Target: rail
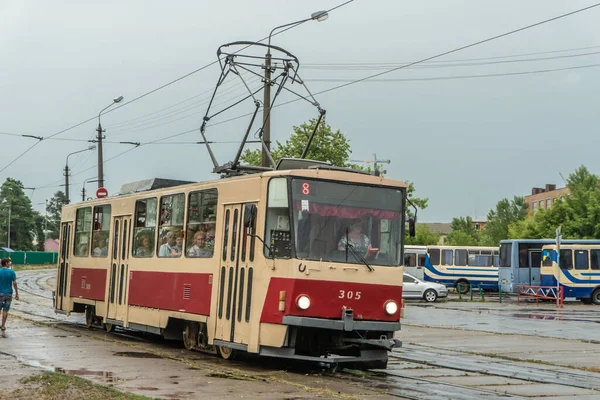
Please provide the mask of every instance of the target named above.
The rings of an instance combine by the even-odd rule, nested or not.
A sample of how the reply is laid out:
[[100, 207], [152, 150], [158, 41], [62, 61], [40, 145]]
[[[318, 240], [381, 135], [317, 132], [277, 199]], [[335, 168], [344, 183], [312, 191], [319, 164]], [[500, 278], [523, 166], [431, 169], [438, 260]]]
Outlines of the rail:
[[536, 306], [540, 300], [552, 300], [556, 301], [556, 306], [562, 308], [564, 304], [564, 290], [562, 286], [558, 287], [554, 286], [532, 286], [520, 285], [516, 287], [518, 304], [520, 304], [520, 299], [523, 298], [532, 299], [530, 298], [535, 298], [536, 302]]

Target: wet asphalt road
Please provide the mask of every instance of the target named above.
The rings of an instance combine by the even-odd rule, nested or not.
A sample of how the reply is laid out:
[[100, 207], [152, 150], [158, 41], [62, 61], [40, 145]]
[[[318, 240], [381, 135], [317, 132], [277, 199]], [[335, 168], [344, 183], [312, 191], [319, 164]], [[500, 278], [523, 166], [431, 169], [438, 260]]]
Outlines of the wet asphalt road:
[[[190, 353], [158, 338], [125, 332], [109, 335], [99, 330], [90, 331], [82, 328], [83, 317], [66, 318], [53, 312], [51, 305], [51, 289], [54, 283], [54, 269], [18, 272], [18, 280], [25, 301], [12, 304], [15, 313], [25, 318], [45, 324], [44, 328], [20, 345], [16, 354], [5, 352], [0, 341], [0, 355], [40, 368], [60, 369], [131, 392], [167, 398], [199, 398], [198, 385], [204, 379], [213, 382], [222, 381], [223, 391], [232, 390], [228, 380], [206, 371], [234, 368], [243, 374], [266, 377], [238, 393], [230, 392], [228, 397], [261, 398], [319, 398], [323, 396], [372, 399], [389, 397], [415, 399], [543, 398], [548, 399], [600, 399], [600, 376], [593, 367], [600, 367], [598, 327], [600, 307], [567, 304], [564, 309], [557, 309], [552, 305], [518, 305], [514, 303], [445, 302], [432, 305], [416, 302], [409, 303], [406, 308], [403, 329], [398, 336], [406, 345], [391, 354], [388, 370], [356, 375], [348, 372], [330, 374], [295, 368], [278, 376], [290, 393], [274, 392], [272, 375], [281, 373], [282, 365], [248, 360], [231, 364], [197, 352]], [[136, 353], [155, 354], [155, 359], [145, 360], [140, 356], [114, 356], [131, 350], [132, 345]], [[86, 357], [93, 357], [103, 362], [91, 363], [81, 357], [83, 350]], [[173, 368], [173, 358], [187, 366]], [[140, 378], [139, 368], [142, 364], [146, 373]], [[210, 392], [203, 391], [203, 398], [212, 398]], [[43, 357], [44, 348], [53, 350]], [[189, 363], [196, 365], [197, 370], [190, 370]], [[298, 384], [313, 388], [300, 390]], [[62, 334], [51, 335], [59, 327]], [[181, 371], [167, 376], [166, 371]], [[147, 386], [151, 375], [153, 386]], [[44, 343], [37, 348], [35, 342]], [[217, 392], [220, 384], [214, 384]]]

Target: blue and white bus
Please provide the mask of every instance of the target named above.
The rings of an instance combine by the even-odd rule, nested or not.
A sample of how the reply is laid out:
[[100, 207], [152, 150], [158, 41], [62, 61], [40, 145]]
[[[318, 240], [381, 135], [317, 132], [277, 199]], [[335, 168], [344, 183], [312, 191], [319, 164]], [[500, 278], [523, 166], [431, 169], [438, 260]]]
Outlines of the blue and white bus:
[[498, 248], [493, 247], [445, 246], [428, 246], [425, 261], [424, 280], [443, 284], [448, 287], [455, 287], [458, 291], [460, 283], [460, 291], [464, 293], [468, 292], [470, 286], [474, 287], [480, 287], [487, 290], [498, 290], [498, 269], [499, 253]]
[[560, 285], [563, 289], [564, 297], [574, 297], [586, 304], [593, 303], [600, 306], [600, 244], [561, 244], [559, 257], [556, 245], [545, 245], [542, 249], [542, 257], [541, 276], [542, 286], [555, 286]]
[[421, 280], [424, 280], [424, 273], [425, 259], [427, 251], [427, 246], [410, 245], [406, 245], [404, 248], [404, 272], [408, 273], [413, 276]]
[[[503, 292], [512, 293], [516, 293], [516, 287], [520, 285], [531, 286], [542, 286], [541, 276], [542, 246], [547, 245], [556, 244], [554, 239], [513, 239], [509, 240], [501, 240], [500, 245], [499, 283]], [[600, 240], [562, 240], [561, 243], [566, 244], [600, 244]]]

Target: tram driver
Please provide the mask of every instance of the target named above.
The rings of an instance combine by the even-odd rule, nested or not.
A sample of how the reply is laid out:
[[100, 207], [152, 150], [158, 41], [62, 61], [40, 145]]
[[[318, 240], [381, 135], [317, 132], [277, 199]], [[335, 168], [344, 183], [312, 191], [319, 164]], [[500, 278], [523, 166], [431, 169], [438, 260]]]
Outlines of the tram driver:
[[339, 241], [338, 246], [338, 250], [345, 251], [347, 246], [349, 245], [354, 248], [357, 252], [364, 254], [371, 249], [371, 244], [370, 240], [366, 235], [362, 233], [362, 224], [361, 220], [354, 220], [344, 231]]

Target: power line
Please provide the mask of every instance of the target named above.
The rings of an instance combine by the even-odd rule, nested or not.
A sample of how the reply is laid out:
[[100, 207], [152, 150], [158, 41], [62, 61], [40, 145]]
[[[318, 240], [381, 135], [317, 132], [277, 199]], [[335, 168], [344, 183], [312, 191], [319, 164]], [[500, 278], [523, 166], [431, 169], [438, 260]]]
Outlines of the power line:
[[[401, 78], [379, 79], [369, 79], [368, 82], [400, 82], [423, 81], [450, 80], [462, 79], [483, 78], [497, 77], [526, 75], [561, 71], [581, 69], [600, 67], [600, 64], [587, 64], [589, 65], [584, 65], [560, 68], [545, 69], [529, 71], [524, 71], [505, 73], [496, 73], [473, 75], [444, 76], [438, 77], [412, 78]], [[309, 82], [353, 82], [353, 80], [331, 78], [333, 79], [305, 79], [305, 81]], [[317, 94], [327, 92], [327, 90], [320, 92], [315, 93]]]

